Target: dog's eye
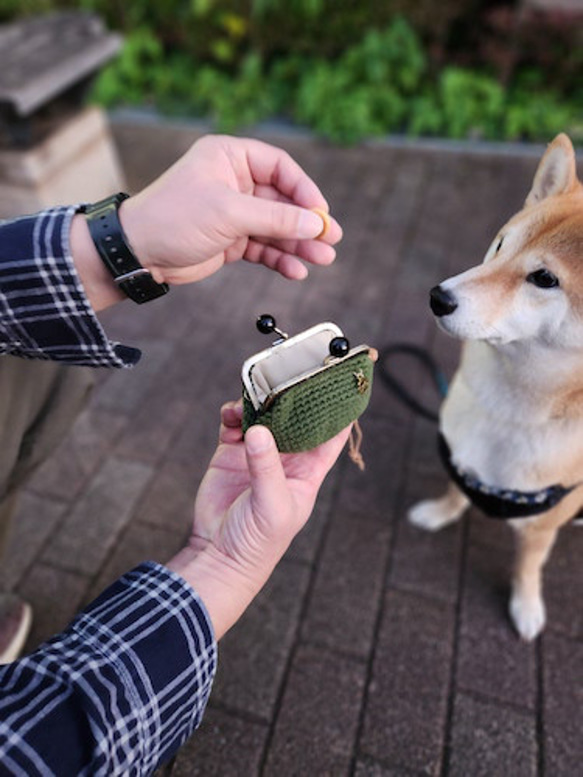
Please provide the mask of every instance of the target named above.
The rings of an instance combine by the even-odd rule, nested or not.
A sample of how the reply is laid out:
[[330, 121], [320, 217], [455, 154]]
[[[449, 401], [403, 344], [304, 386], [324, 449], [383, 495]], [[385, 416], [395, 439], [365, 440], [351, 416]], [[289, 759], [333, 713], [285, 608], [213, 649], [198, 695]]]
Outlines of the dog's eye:
[[559, 286], [559, 281], [557, 277], [547, 269], [540, 269], [529, 274], [526, 279], [526, 281], [540, 288], [551, 288]]
[[504, 241], [504, 237], [501, 237], [497, 245], [495, 252], [496, 255], [500, 250]]

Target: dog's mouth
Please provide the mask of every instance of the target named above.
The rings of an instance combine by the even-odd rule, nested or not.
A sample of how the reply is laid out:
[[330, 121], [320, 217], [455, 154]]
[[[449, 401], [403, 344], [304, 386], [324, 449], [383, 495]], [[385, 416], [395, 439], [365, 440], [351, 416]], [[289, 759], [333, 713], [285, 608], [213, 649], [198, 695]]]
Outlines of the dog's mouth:
[[433, 287], [430, 291], [430, 306], [440, 330], [452, 337], [463, 340], [476, 340], [486, 342], [495, 345], [502, 345], [507, 343], [508, 339], [504, 334], [489, 327], [485, 328], [478, 320], [469, 319], [465, 316], [452, 315], [459, 310], [460, 301], [453, 292], [440, 285]]
[[450, 318], [446, 317], [437, 317], [436, 322], [439, 329], [449, 336], [459, 340], [468, 340], [484, 342], [494, 346], [500, 346], [505, 345], [512, 341], [501, 333], [494, 331], [486, 331], [476, 322], [467, 322], [463, 329], [458, 323], [455, 317]]

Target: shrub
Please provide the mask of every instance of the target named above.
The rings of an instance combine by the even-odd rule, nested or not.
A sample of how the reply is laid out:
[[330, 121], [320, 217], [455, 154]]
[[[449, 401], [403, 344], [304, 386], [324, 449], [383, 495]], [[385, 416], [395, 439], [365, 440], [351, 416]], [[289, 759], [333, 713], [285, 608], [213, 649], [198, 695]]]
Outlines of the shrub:
[[493, 139], [500, 136], [505, 99], [504, 90], [495, 80], [487, 76], [468, 70], [452, 67], [443, 69], [438, 84], [438, 100], [441, 105], [445, 130], [447, 135], [453, 138], [461, 138], [468, 137]]
[[[284, 116], [313, 128], [318, 133], [340, 143], [354, 143], [363, 138], [392, 132], [465, 138], [548, 140], [557, 130], [567, 130], [577, 139], [583, 137], [583, 90], [579, 77], [583, 47], [573, 45], [563, 57], [560, 48], [581, 38], [581, 30], [572, 30], [558, 19], [545, 33], [544, 45], [528, 46], [539, 36], [538, 18], [517, 17], [511, 0], [444, 0], [437, 4], [432, 0], [387, 0], [381, 4], [373, 0], [241, 0], [136, 0], [130, 3], [108, 0], [5, 0], [0, 6], [0, 18], [7, 20], [20, 12], [35, 13], [50, 9], [81, 6], [99, 13], [110, 25], [123, 29], [126, 40], [122, 53], [98, 78], [93, 98], [106, 106], [147, 103], [167, 113], [211, 117], [219, 130], [234, 131], [270, 116]], [[541, 74], [553, 73], [554, 90]], [[394, 14], [406, 11], [408, 19]], [[528, 71], [520, 66], [529, 61]]]

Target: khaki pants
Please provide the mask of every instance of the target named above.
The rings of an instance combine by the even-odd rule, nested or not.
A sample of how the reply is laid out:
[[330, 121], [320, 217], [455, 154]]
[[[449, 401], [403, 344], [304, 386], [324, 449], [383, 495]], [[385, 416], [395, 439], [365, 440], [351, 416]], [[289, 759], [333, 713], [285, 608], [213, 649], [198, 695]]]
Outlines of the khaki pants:
[[91, 368], [63, 365], [54, 362], [22, 359], [10, 356], [0, 356], [0, 554], [3, 553], [10, 520], [16, 506], [18, 492], [29, 476], [54, 450], [64, 437], [87, 400], [94, 381], [94, 372]]

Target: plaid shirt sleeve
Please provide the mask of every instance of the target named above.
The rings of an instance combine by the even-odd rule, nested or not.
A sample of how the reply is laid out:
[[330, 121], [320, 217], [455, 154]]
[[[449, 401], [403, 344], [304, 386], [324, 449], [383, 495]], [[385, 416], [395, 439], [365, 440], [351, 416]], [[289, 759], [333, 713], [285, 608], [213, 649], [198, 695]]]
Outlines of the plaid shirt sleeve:
[[119, 579], [73, 621], [66, 631], [54, 637], [29, 656], [0, 669], [0, 773], [31, 777], [89, 775], [106, 777], [148, 775], [173, 754], [199, 724], [208, 698], [216, 667], [216, 645], [208, 615], [197, 595], [181, 578], [161, 566], [148, 561]]
[[38, 214], [0, 223], [0, 354], [11, 354], [26, 358], [50, 359], [78, 365], [116, 367], [132, 366], [141, 357], [138, 350], [109, 341], [85, 294], [71, 255], [69, 240], [71, 221], [77, 209], [72, 206], [46, 210]]

